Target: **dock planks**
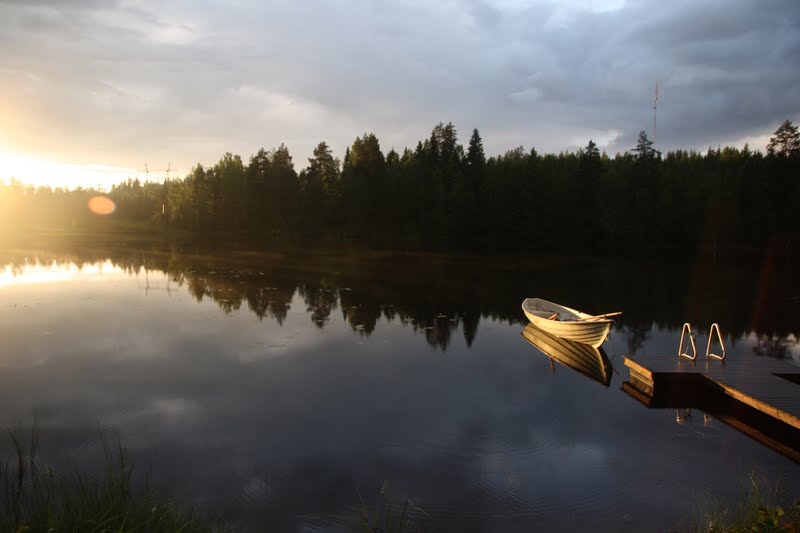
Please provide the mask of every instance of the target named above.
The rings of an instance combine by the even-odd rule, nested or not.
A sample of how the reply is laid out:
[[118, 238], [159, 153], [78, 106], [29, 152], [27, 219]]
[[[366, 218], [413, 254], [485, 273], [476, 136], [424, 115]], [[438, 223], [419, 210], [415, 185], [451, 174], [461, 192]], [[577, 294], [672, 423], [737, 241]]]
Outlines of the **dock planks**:
[[731, 397], [795, 428], [800, 429], [800, 385], [793, 380], [800, 378], [800, 369], [783, 361], [762, 356], [746, 355], [732, 355], [721, 361], [716, 359], [699, 357], [693, 361], [686, 357], [670, 356], [641, 356], [634, 358], [626, 357], [624, 363], [630, 370], [632, 383], [643, 392], [651, 396], [656, 392], [659, 382], [680, 382], [685, 378], [702, 376], [712, 387]]

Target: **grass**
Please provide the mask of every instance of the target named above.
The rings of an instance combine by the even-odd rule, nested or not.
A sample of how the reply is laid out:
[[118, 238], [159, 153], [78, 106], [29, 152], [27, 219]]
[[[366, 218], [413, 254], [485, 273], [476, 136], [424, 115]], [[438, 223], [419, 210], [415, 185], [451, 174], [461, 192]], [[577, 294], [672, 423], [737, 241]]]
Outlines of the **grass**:
[[[39, 434], [36, 421], [29, 431], [18, 424], [7, 431], [11, 446], [7, 457], [0, 456], [0, 533], [65, 533], [70, 532], [105, 533], [197, 533], [231, 531], [218, 525], [213, 527], [190, 508], [162, 497], [153, 490], [149, 472], [145, 473], [143, 487], [139, 489], [135, 471], [129, 462], [126, 450], [120, 443], [113, 447], [101, 433], [105, 463], [101, 475], [92, 477], [75, 473], [64, 474], [56, 472], [39, 458]], [[385, 503], [370, 510], [360, 495], [359, 522], [353, 529], [365, 533], [404, 533], [409, 531], [410, 512], [418, 509], [407, 499], [401, 509], [385, 495], [389, 482], [384, 482], [380, 493]]]
[[378, 508], [371, 513], [358, 490], [357, 492], [360, 502], [360, 530], [364, 533], [404, 533], [410, 530], [410, 514], [411, 510], [422, 511], [414, 505], [410, 499], [406, 499], [398, 517], [395, 509], [395, 505], [386, 493], [390, 482], [386, 479], [381, 486], [380, 494], [384, 501], [383, 509]]
[[37, 457], [38, 447], [38, 431], [35, 424], [28, 434], [19, 425], [8, 431], [12, 446], [10, 457], [0, 459], [0, 533], [73, 532], [107, 533], [146, 532], [150, 533], [169, 532], [213, 532], [221, 529], [211, 527], [191, 510], [159, 497], [152, 489], [148, 472], [145, 476], [144, 487], [136, 490], [135, 471], [128, 462], [126, 450], [120, 445], [113, 447], [103, 437], [103, 447], [105, 455], [105, 469], [99, 479], [72, 473], [64, 475], [43, 464]]
[[[28, 432], [18, 425], [7, 431], [12, 451], [5, 457], [0, 457], [0, 533], [55, 533], [78, 532], [101, 533], [159, 533], [220, 532], [226, 529], [200, 516], [192, 509], [160, 496], [152, 489], [150, 474], [146, 471], [143, 484], [137, 481], [135, 471], [129, 463], [126, 450], [119, 443], [113, 447], [102, 434], [105, 467], [101, 475], [94, 477], [73, 473], [63, 474], [55, 471], [38, 458], [39, 438], [37, 426], [36, 422]], [[800, 533], [800, 499], [787, 503], [778, 486], [771, 486], [764, 478], [751, 474], [745, 495], [731, 507], [711, 500], [691, 531], [698, 533]], [[403, 504], [394, 503], [387, 495], [388, 481], [381, 488], [383, 503], [368, 507], [359, 493], [359, 522], [354, 529], [366, 533], [404, 533], [412, 530], [412, 514], [424, 512], [407, 499]]]
[[704, 513], [694, 531], [706, 533], [766, 533], [773, 532], [790, 533], [800, 533], [800, 498], [787, 504], [778, 486], [770, 486], [764, 478], [751, 474], [749, 478], [749, 484], [746, 495], [739, 500], [733, 507], [721, 505], [717, 502], [713, 502], [709, 505], [710, 511]]

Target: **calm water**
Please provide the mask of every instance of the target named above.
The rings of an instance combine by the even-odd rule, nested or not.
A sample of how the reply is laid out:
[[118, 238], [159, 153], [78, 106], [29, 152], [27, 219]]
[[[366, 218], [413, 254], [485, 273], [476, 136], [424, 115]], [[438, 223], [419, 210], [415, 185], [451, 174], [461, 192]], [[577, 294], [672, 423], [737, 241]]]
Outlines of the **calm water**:
[[[356, 522], [361, 497], [371, 506], [383, 506], [381, 490], [393, 501], [414, 500], [414, 521], [423, 529], [485, 531], [565, 530], [656, 531], [692, 523], [702, 505], [743, 495], [751, 471], [782, 484], [788, 496], [800, 496], [800, 466], [699, 411], [679, 425], [674, 410], [648, 410], [619, 389], [627, 374], [621, 355], [675, 352], [684, 320], [700, 325], [699, 343], [703, 348], [709, 323], [720, 322], [729, 354], [764, 353], [799, 362], [800, 290], [793, 268], [767, 256], [748, 264], [704, 261], [642, 264], [541, 259], [514, 262], [378, 255], [368, 257], [223, 255], [84, 251], [63, 254], [21, 251], [0, 253], [0, 423], [39, 421], [44, 456], [55, 464], [91, 469], [99, 459], [99, 430], [117, 433], [140, 471], [150, 465], [161, 489], [251, 530], [341, 530]], [[615, 369], [608, 387], [560, 365], [555, 365], [520, 336], [525, 323], [519, 304], [526, 296], [540, 296], [591, 312], [625, 311], [604, 347]]]

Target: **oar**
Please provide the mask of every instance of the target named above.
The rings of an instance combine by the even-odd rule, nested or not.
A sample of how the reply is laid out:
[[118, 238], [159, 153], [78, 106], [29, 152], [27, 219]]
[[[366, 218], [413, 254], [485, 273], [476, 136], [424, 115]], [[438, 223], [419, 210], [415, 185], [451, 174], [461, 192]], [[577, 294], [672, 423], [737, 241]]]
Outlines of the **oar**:
[[602, 320], [606, 319], [610, 317], [621, 315], [623, 312], [619, 311], [621, 312], [615, 312], [598, 315], [590, 316], [582, 318], [583, 321], [587, 321]]

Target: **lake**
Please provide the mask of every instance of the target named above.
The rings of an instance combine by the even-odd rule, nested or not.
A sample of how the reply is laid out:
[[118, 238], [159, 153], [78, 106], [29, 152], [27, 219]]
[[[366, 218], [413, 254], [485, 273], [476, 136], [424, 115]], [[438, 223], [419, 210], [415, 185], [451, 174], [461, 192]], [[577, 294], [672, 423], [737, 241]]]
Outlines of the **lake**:
[[[387, 500], [400, 507], [407, 498], [414, 502], [413, 521], [423, 530], [500, 531], [661, 531], [694, 523], [705, 508], [746, 495], [752, 473], [782, 487], [788, 497], [800, 496], [800, 466], [704, 413], [646, 408], [619, 389], [627, 377], [622, 355], [675, 354], [684, 321], [698, 328], [698, 347], [704, 350], [710, 323], [719, 322], [730, 357], [753, 353], [782, 358], [800, 367], [800, 287], [795, 267], [769, 252], [749, 259], [709, 258], [652, 261], [551, 257], [476, 258], [378, 252], [304, 253], [107, 248], [3, 251], [0, 255], [0, 425], [38, 423], [42, 456], [61, 468], [94, 469], [102, 459], [100, 433], [118, 436], [139, 473], [150, 467], [159, 489], [246, 530], [340, 531], [357, 523], [362, 500], [377, 513]], [[614, 369], [608, 386], [552, 361], [520, 335], [527, 322], [519, 305], [527, 296], [538, 296], [593, 313], [623, 311], [603, 348]]]

